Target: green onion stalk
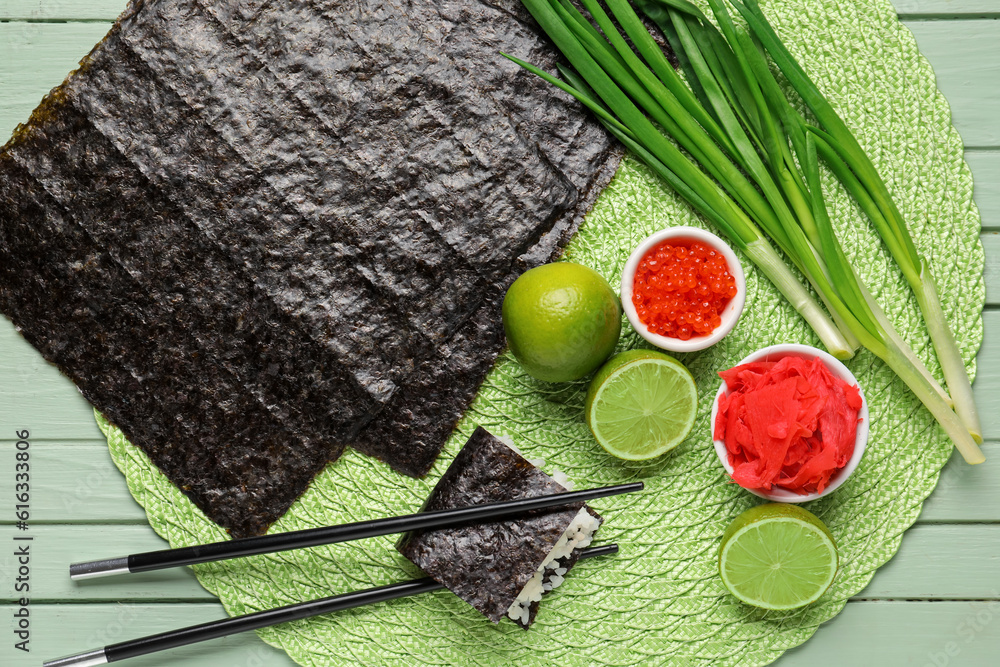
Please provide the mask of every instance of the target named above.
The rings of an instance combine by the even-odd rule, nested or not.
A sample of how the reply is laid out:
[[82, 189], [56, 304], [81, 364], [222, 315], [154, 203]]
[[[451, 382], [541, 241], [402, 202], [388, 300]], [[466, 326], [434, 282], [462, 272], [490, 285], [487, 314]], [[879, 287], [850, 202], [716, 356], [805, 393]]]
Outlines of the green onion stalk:
[[[676, 73], [627, 0], [607, 0], [610, 16], [597, 0], [581, 0], [590, 20], [568, 0], [521, 0], [571, 64], [560, 68], [562, 80], [514, 57], [505, 56], [581, 101], [619, 140], [711, 222], [753, 261], [812, 327], [828, 350], [838, 358], [850, 358], [859, 342], [885, 361], [926, 405], [970, 463], [983, 460], [976, 443], [950, 405], [948, 396], [898, 334], [846, 259], [829, 219], [819, 180], [819, 155], [828, 161], [831, 142], [821, 128], [812, 128], [790, 105], [771, 74], [761, 44], [735, 25], [720, 0], [709, 0], [722, 32], [710, 23], [698, 8], [685, 0], [638, 0], [640, 9], [661, 26], [681, 59], [690, 87]], [[807, 280], [833, 317], [832, 321], [769, 242], [767, 236]]]

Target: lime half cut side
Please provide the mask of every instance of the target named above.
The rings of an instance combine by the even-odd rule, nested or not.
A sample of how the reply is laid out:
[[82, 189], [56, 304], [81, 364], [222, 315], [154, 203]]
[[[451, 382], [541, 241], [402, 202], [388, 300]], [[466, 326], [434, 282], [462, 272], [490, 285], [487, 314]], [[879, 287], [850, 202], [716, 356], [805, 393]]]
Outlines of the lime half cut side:
[[724, 585], [735, 597], [748, 604], [770, 610], [790, 610], [813, 603], [831, 586], [838, 568], [838, 555], [835, 543], [828, 529], [815, 515], [797, 506], [785, 504], [768, 504], [752, 508], [739, 516], [724, 534], [719, 555], [720, 572]]
[[612, 455], [627, 460], [644, 460], [654, 458], [676, 447], [689, 433], [695, 420], [697, 408], [697, 391], [693, 377], [681, 363], [668, 355], [648, 350], [633, 350], [617, 355], [598, 371], [591, 383], [585, 407], [586, 420], [596, 440]]

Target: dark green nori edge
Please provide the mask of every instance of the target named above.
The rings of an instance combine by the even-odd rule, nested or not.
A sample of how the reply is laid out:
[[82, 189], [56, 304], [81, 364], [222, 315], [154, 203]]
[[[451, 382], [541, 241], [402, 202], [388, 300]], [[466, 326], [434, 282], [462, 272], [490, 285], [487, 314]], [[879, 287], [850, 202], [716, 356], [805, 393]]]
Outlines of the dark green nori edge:
[[[454, 528], [406, 533], [397, 544], [397, 550], [424, 571], [495, 623], [500, 621], [584, 505], [577, 503], [555, 509], [533, 512], [521, 519], [487, 522]], [[434, 511], [565, 492], [565, 488], [480, 426], [472, 435], [432, 491], [421, 511]], [[576, 554], [559, 562], [569, 570], [576, 561]], [[532, 604], [528, 625], [534, 620], [538, 605]]]
[[324, 465], [350, 445], [408, 475], [425, 475], [504, 344], [498, 309], [505, 289], [521, 271], [555, 258], [617, 166], [621, 150], [574, 103], [497, 55], [505, 49], [553, 70], [556, 55], [517, 0], [356, 3], [280, 0], [231, 4], [198, 0], [133, 0], [109, 34], [0, 150], [0, 311], [211, 518], [237, 536], [258, 534], [284, 513]]

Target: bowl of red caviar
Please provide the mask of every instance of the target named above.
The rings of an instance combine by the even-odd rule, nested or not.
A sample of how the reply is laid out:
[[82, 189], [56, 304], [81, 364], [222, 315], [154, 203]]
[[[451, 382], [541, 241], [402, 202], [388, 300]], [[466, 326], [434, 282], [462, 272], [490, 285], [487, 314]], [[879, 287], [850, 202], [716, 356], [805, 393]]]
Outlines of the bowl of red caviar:
[[647, 341], [660, 348], [675, 352], [697, 351], [715, 344], [731, 331], [741, 315], [745, 301], [745, 279], [741, 264], [732, 249], [716, 235], [695, 227], [680, 226], [662, 230], [646, 238], [630, 255], [622, 273], [621, 296], [623, 309], [635, 330]]
[[[799, 503], [811, 501], [829, 495], [846, 482], [860, 464], [869, 435], [869, 410], [864, 394], [855, 377], [846, 366], [827, 352], [802, 344], [779, 344], [763, 348], [745, 357], [732, 368], [718, 373], [723, 381], [713, 402], [710, 420], [714, 450], [732, 481], [758, 496], [775, 502]], [[733, 401], [734, 394], [744, 394], [739, 402]]]

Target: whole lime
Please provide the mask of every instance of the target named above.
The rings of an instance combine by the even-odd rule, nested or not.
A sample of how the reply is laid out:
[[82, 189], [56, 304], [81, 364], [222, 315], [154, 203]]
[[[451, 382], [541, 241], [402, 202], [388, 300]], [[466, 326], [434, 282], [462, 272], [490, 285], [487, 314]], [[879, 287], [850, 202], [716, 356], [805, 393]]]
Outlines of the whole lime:
[[539, 379], [552, 382], [570, 381], [582, 378], [600, 366], [612, 353], [620, 335], [622, 310], [618, 298], [606, 280], [595, 271], [582, 265], [568, 262], [557, 262], [532, 269], [521, 275], [509, 288], [502, 307], [504, 329], [511, 351], [528, 373]]

